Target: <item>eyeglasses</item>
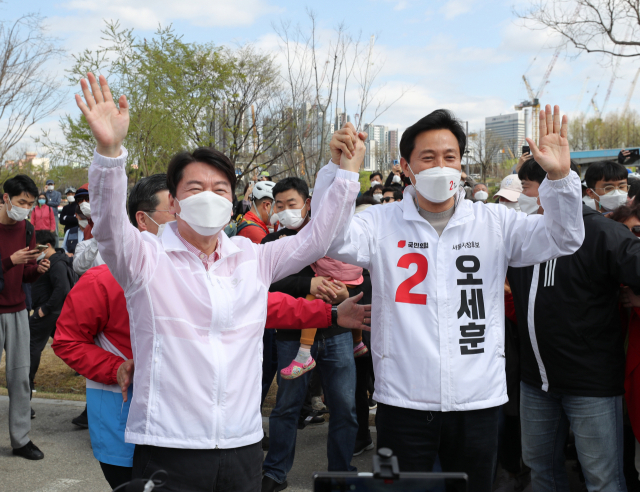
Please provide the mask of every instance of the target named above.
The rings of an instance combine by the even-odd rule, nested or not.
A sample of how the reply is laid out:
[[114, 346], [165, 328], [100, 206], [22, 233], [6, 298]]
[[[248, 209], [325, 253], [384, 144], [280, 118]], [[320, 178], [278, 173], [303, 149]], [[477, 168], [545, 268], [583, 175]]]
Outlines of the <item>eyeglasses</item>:
[[604, 190], [605, 194], [608, 193], [615, 191], [616, 189], [626, 193], [627, 192], [629, 187], [627, 183], [623, 183], [625, 184], [615, 185], [607, 185], [601, 188], [602, 189]]
[[149, 210], [145, 211], [148, 213], [161, 212], [171, 213], [173, 216], [173, 213], [169, 210], [151, 209], [153, 210]]
[[638, 237], [640, 237], [640, 226], [634, 226], [631, 228], [631, 232]]
[[384, 203], [391, 202], [389, 201], [393, 200], [393, 197], [383, 197], [381, 201]]

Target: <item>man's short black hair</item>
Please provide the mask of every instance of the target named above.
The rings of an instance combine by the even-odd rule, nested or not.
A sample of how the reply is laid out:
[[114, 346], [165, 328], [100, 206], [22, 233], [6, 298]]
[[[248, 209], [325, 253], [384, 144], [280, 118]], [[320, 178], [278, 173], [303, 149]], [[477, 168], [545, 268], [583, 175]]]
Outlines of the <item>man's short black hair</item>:
[[401, 156], [408, 162], [410, 162], [410, 158], [415, 146], [415, 139], [422, 133], [428, 131], [445, 129], [451, 131], [458, 141], [461, 159], [464, 154], [467, 139], [463, 125], [454, 115], [451, 111], [444, 109], [439, 109], [434, 111], [406, 129], [402, 136], [399, 148]]
[[381, 194], [383, 189], [384, 188], [382, 184], [379, 184], [372, 187], [372, 194], [373, 194], [379, 191]]
[[394, 186], [383, 187], [383, 195], [388, 192], [394, 193], [393, 194], [393, 198], [396, 202], [403, 199], [403, 192], [398, 187]]
[[50, 244], [54, 248], [58, 248], [58, 238], [56, 234], [52, 231], [46, 230], [36, 230], [36, 240], [37, 244], [43, 245]]
[[33, 180], [28, 176], [23, 174], [19, 174], [5, 181], [3, 185], [3, 192], [8, 194], [10, 199], [16, 196], [18, 196], [25, 192], [32, 196], [35, 200], [39, 194], [38, 188]]
[[521, 181], [525, 180], [538, 182], [540, 184], [542, 183], [547, 175], [546, 171], [537, 163], [533, 157], [525, 161], [519, 171], [518, 176]]
[[371, 173], [369, 177], [370, 181], [372, 181], [375, 176], [379, 176], [381, 181], [382, 179], [382, 173], [378, 171], [375, 171]]
[[640, 179], [636, 178], [629, 177], [628, 180], [628, 186], [629, 184], [628, 192], [628, 196], [629, 198], [633, 198], [637, 196], [640, 192]]
[[160, 202], [156, 194], [161, 191], [168, 189], [167, 182], [167, 175], [164, 173], [160, 173], [140, 179], [134, 186], [131, 191], [128, 200], [128, 213], [130, 221], [134, 227], [138, 227], [136, 216], [137, 211], [149, 212], [154, 211]]
[[597, 182], [602, 180], [607, 181], [619, 181], [628, 179], [628, 173], [626, 168], [622, 165], [616, 162], [603, 161], [590, 164], [585, 174], [585, 180], [588, 188], [594, 190]]
[[167, 184], [170, 194], [175, 197], [178, 184], [182, 179], [185, 167], [190, 164], [196, 162], [201, 162], [217, 169], [223, 173], [230, 183], [232, 193], [235, 192], [237, 177], [236, 179], [235, 169], [228, 157], [221, 152], [210, 147], [199, 147], [191, 153], [186, 151], [181, 152], [175, 155], [171, 160], [168, 166], [167, 173]]
[[281, 180], [272, 188], [272, 194], [275, 200], [278, 194], [292, 189], [297, 191], [302, 198], [306, 201], [309, 197], [309, 190], [308, 186], [306, 182], [300, 178], [296, 177], [289, 177]]

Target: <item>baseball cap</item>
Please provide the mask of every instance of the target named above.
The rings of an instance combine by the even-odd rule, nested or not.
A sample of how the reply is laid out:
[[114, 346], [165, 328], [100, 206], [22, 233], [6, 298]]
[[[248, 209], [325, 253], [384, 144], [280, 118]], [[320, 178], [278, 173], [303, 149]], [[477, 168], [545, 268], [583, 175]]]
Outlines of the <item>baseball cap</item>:
[[500, 189], [494, 196], [502, 197], [512, 202], [516, 202], [519, 196], [523, 191], [521, 182], [517, 175], [513, 174], [510, 174], [503, 179], [500, 186]]
[[51, 179], [49, 179], [46, 181], [46, 185], [53, 185], [54, 183], [55, 182]]

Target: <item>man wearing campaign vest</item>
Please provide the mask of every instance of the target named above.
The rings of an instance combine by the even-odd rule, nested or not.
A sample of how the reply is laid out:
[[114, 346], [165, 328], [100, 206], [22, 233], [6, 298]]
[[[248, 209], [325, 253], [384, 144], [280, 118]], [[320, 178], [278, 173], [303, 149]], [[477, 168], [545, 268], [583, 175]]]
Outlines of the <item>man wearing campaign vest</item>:
[[[405, 130], [400, 144], [401, 164], [404, 174], [412, 179], [401, 202], [370, 208], [351, 219], [329, 248], [329, 257], [370, 270], [372, 283], [372, 355], [376, 378], [374, 398], [378, 403], [376, 421], [379, 448], [390, 447], [398, 458], [401, 471], [430, 471], [438, 455], [444, 470], [468, 473], [470, 490], [477, 492], [490, 491], [496, 462], [498, 431], [498, 408], [507, 401], [504, 347], [504, 282], [507, 266], [528, 266], [575, 252], [584, 241], [580, 179], [571, 171], [566, 115], [561, 120], [559, 108], [540, 111], [540, 143], [528, 140], [534, 156], [548, 175], [540, 187], [540, 199], [546, 214], [528, 216], [502, 206], [464, 200], [465, 192], [460, 188], [461, 160], [467, 142], [464, 128], [449, 110], [436, 110]], [[319, 171], [314, 191], [312, 209], [330, 199], [328, 192], [336, 174], [342, 153], [349, 157], [361, 135], [351, 125], [335, 133], [331, 143], [331, 162]]]

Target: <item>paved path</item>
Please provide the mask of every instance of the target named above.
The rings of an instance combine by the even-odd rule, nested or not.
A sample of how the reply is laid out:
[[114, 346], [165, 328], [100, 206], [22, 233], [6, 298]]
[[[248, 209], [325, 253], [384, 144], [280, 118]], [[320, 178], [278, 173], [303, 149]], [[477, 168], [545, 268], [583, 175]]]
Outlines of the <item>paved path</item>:
[[[104, 478], [98, 463], [93, 456], [88, 431], [78, 428], [69, 422], [83, 410], [85, 402], [79, 402], [33, 398], [32, 405], [38, 417], [32, 421], [31, 439], [45, 454], [45, 460], [32, 462], [12, 455], [8, 433], [8, 397], [0, 396], [0, 492], [109, 492], [110, 488]], [[294, 466], [288, 477], [289, 491], [294, 492], [311, 490], [311, 476], [314, 471], [326, 470], [326, 440], [328, 424], [312, 426], [298, 432], [297, 451]], [[370, 471], [373, 452], [371, 451], [353, 459], [353, 464], [361, 471]], [[263, 419], [266, 428], [268, 419]]]

